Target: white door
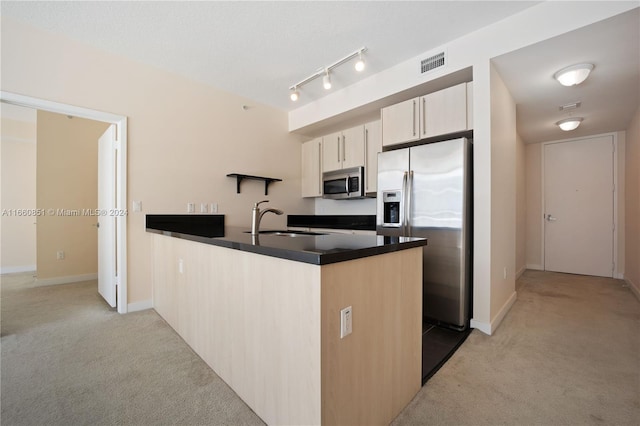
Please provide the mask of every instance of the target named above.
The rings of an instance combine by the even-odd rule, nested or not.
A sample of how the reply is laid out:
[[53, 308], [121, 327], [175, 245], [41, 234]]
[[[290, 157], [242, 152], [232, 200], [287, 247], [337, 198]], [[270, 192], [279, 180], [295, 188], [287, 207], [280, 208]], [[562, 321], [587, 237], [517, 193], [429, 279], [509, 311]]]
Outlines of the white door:
[[613, 135], [571, 141], [548, 144], [544, 147], [544, 233], [545, 238], [544, 251], [545, 270], [577, 274], [613, 277], [614, 209], [614, 148]]
[[111, 125], [99, 139], [98, 158], [98, 209], [100, 213], [97, 217], [98, 221], [98, 290], [100, 294], [111, 307], [116, 307], [116, 301], [116, 216], [112, 213], [116, 206], [115, 191], [115, 125]]

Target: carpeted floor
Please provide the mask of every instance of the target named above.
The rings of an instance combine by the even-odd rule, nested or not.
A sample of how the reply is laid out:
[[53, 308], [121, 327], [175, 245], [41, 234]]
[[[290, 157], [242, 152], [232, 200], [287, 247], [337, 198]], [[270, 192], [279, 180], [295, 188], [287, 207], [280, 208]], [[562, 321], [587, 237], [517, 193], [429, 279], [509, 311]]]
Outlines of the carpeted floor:
[[[1, 324], [1, 422], [3, 426], [24, 425], [257, 425], [264, 424], [235, 394], [180, 338], [153, 310], [121, 315], [108, 308], [97, 294], [96, 282], [90, 282], [35, 288], [30, 274], [2, 275]], [[518, 299], [495, 334], [489, 337], [475, 330], [463, 345], [395, 420], [393, 425], [640, 425], [640, 303], [619, 280], [532, 271], [527, 271], [518, 282]]]

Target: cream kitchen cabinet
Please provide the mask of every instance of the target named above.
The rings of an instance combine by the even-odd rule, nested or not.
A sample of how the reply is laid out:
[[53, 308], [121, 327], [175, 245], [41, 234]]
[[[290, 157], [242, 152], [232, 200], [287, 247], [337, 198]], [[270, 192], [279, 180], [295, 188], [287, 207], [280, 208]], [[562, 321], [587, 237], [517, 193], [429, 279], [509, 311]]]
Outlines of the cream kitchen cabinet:
[[403, 102], [386, 107], [381, 109], [382, 123], [382, 142], [383, 146], [387, 146], [419, 140], [420, 136], [420, 128], [419, 121], [420, 113], [419, 108], [420, 102], [420, 98], [414, 98]]
[[468, 130], [473, 127], [468, 119], [468, 96], [471, 96], [467, 93], [472, 91], [471, 83], [463, 83], [421, 97], [420, 119], [421, 127], [421, 138], [425, 138]]
[[377, 154], [382, 151], [381, 124], [379, 120], [364, 124], [364, 130], [365, 134], [364, 138], [365, 158], [365, 171], [366, 175], [365, 188], [365, 193], [375, 193], [377, 190]]
[[318, 197], [322, 196], [322, 138], [317, 138], [302, 144], [302, 197]]
[[322, 172], [344, 169], [343, 168], [362, 166], [365, 164], [364, 133], [364, 127], [361, 125], [322, 137]]
[[386, 146], [415, 141], [421, 139], [464, 131], [472, 129], [472, 83], [463, 83], [394, 105], [382, 109], [382, 145]]

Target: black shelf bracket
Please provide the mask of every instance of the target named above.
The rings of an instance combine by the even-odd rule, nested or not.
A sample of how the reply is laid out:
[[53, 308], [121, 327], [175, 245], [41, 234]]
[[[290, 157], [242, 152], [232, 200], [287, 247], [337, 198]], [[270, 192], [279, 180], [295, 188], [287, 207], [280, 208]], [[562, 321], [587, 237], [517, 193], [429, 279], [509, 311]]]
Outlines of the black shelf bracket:
[[279, 182], [283, 179], [265, 177], [248, 175], [244, 174], [232, 173], [227, 175], [227, 177], [235, 177], [237, 184], [237, 193], [240, 193], [240, 187], [242, 180], [246, 179], [259, 180], [264, 181], [265, 185], [265, 195], [268, 195], [268, 189], [269, 185], [273, 182]]

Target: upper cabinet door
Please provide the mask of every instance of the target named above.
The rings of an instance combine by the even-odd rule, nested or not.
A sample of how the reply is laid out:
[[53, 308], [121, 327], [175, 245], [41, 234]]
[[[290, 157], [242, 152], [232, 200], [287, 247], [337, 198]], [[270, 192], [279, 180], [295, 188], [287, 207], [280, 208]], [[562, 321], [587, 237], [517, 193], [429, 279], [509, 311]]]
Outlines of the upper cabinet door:
[[322, 196], [321, 178], [322, 174], [322, 168], [321, 164], [322, 158], [322, 138], [318, 138], [302, 144], [302, 197], [318, 197]]
[[381, 109], [382, 121], [382, 142], [383, 146], [388, 146], [401, 143], [413, 141], [420, 139], [419, 106], [420, 98], [415, 98], [396, 104]]
[[421, 114], [420, 118], [421, 124], [421, 138], [424, 138], [458, 132], [467, 130], [467, 84], [464, 83], [420, 97]]
[[366, 193], [375, 193], [377, 190], [377, 161], [378, 153], [382, 151], [381, 124], [380, 120], [379, 120], [365, 124], [364, 128], [365, 134], [365, 175], [366, 173], [365, 190]]
[[361, 166], [365, 165], [365, 144], [364, 146], [365, 139], [364, 126], [361, 125], [342, 131], [342, 168], [347, 168]]
[[338, 170], [342, 168], [342, 158], [343, 154], [342, 145], [342, 132], [338, 132], [322, 137], [322, 168], [323, 172]]

